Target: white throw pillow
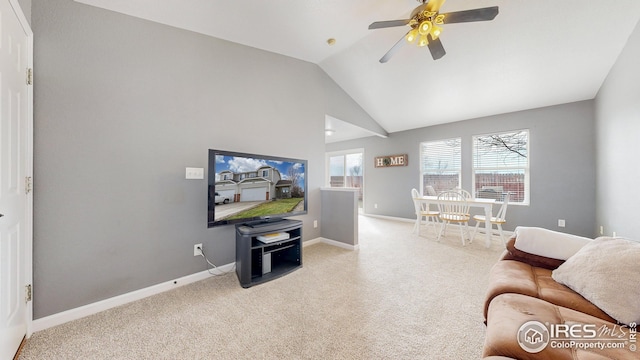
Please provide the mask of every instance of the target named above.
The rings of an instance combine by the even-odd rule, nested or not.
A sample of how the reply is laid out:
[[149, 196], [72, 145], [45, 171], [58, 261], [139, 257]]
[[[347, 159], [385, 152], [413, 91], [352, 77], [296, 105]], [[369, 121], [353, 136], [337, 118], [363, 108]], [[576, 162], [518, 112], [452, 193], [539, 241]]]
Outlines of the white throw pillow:
[[578, 293], [618, 321], [625, 324], [640, 323], [640, 255], [640, 243], [621, 238], [613, 238], [601, 237], [586, 245], [573, 256], [552, 272], [552, 278], [558, 282], [567, 286]]
[[566, 260], [577, 252], [585, 245], [593, 241], [592, 239], [575, 235], [558, 232], [542, 228], [532, 227], [522, 227], [520, 226], [515, 228], [514, 235], [516, 239], [514, 245], [516, 249], [536, 255], [562, 260]]

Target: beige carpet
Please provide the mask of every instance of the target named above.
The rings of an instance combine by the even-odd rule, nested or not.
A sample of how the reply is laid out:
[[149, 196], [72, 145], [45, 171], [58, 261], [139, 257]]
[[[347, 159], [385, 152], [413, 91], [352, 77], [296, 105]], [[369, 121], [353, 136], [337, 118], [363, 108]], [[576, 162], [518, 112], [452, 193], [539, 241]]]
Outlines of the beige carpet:
[[437, 243], [432, 231], [424, 231], [420, 237], [412, 234], [412, 223], [360, 216], [360, 250], [351, 251], [324, 244], [315, 244], [304, 248], [303, 268], [277, 280], [247, 289], [241, 288], [234, 273], [208, 279], [34, 334], [19, 357], [23, 360], [34, 359], [475, 359], [480, 358], [484, 336], [482, 305], [489, 270], [502, 252], [501, 241], [495, 237], [491, 249], [484, 248], [482, 238], [463, 248], [457, 229], [450, 229], [448, 236]]

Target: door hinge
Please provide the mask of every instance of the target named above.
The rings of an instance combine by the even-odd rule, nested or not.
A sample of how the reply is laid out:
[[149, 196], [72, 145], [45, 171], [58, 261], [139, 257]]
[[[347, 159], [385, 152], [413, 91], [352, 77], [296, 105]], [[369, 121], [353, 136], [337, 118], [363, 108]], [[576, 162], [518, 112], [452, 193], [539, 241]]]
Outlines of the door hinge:
[[26, 81], [27, 85], [32, 85], [33, 83], [33, 69], [31, 68], [27, 68]]
[[26, 178], [25, 176], [25, 194], [29, 194], [32, 190], [32, 178], [31, 176], [27, 176]]
[[32, 286], [33, 285], [29, 284], [25, 286], [25, 303], [28, 302], [32, 301]]

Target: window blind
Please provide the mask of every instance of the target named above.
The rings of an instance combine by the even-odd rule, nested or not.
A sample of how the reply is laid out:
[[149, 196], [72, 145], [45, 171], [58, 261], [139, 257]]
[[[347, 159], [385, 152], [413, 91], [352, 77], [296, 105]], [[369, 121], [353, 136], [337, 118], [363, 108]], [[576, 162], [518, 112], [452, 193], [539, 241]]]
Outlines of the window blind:
[[475, 197], [494, 198], [500, 201], [506, 193], [511, 193], [510, 202], [521, 203], [528, 203], [529, 195], [529, 130], [518, 130], [510, 132], [473, 136], [473, 174]]
[[422, 195], [429, 195], [431, 189], [435, 190], [436, 193], [442, 191], [460, 187], [461, 183], [461, 138], [455, 138], [441, 140], [422, 142], [420, 145], [420, 159], [422, 180]]

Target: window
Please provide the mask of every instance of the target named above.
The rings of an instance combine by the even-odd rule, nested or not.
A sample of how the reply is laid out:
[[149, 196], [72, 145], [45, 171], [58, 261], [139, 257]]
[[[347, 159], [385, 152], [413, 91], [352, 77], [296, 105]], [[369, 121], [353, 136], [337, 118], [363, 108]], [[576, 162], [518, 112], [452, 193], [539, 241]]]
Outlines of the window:
[[353, 153], [349, 154], [333, 155], [329, 156], [329, 173], [330, 177], [329, 182], [330, 187], [350, 187], [359, 188], [362, 186], [363, 178], [362, 173], [363, 169], [362, 162], [362, 153]]
[[453, 139], [424, 142], [420, 144], [421, 187], [423, 195], [434, 195], [439, 192], [456, 188], [460, 188], [461, 184], [461, 138], [455, 138]]
[[519, 130], [503, 133], [473, 136], [473, 169], [474, 197], [494, 198], [500, 201], [506, 193], [510, 193], [510, 203], [529, 204], [529, 130]]
[[359, 207], [362, 208], [364, 178], [363, 153], [363, 149], [355, 149], [351, 150], [326, 153], [327, 167], [327, 182], [329, 187], [341, 187], [358, 188]]
[[269, 176], [269, 171], [265, 169], [266, 170], [262, 170], [262, 177], [266, 177], [265, 178]]

